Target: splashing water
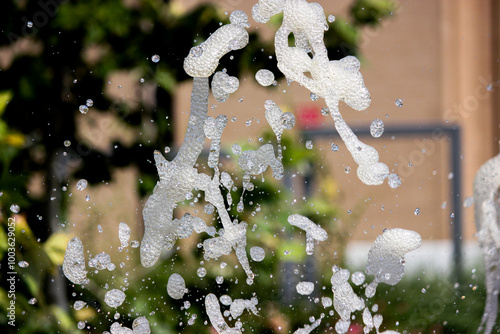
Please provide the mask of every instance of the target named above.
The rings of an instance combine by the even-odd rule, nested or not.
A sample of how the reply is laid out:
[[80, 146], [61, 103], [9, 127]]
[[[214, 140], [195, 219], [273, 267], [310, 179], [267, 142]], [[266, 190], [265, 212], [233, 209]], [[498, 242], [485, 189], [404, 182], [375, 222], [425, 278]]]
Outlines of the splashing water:
[[500, 291], [500, 209], [498, 200], [500, 196], [499, 192], [500, 186], [500, 154], [491, 159], [481, 166], [476, 174], [474, 182], [474, 200], [475, 214], [474, 214], [478, 240], [483, 253], [485, 263], [486, 275], [486, 288], [487, 294], [485, 308], [478, 331], [487, 334], [491, 333], [496, 321], [498, 310], [498, 295]]
[[[142, 241], [131, 241], [132, 247], [140, 247], [140, 257], [143, 267], [152, 267], [159, 259], [163, 250], [171, 250], [178, 239], [188, 238], [194, 233], [205, 233], [209, 236], [200, 245], [205, 261], [216, 261], [222, 256], [234, 253], [247, 278], [246, 283], [251, 286], [258, 277], [252, 271], [247, 252], [247, 223], [231, 216], [232, 198], [230, 193], [236, 190], [232, 175], [218, 169], [222, 134], [227, 124], [227, 116], [208, 117], [209, 78], [212, 74], [211, 91], [217, 102], [225, 102], [240, 87], [238, 78], [230, 76], [224, 70], [215, 73], [221, 58], [230, 51], [244, 48], [250, 39], [246, 29], [250, 26], [247, 15], [241, 11], [233, 11], [230, 16], [230, 24], [221, 26], [205, 41], [190, 50], [183, 64], [185, 72], [193, 78], [190, 113], [186, 134], [176, 156], [170, 162], [158, 151], [153, 152], [159, 180], [144, 207], [143, 216], [145, 229]], [[388, 166], [379, 161], [378, 152], [358, 139], [343, 119], [338, 107], [341, 100], [355, 110], [365, 110], [372, 100], [360, 72], [360, 63], [355, 57], [349, 56], [337, 61], [330, 61], [322, 38], [328, 25], [322, 6], [302, 0], [261, 0], [252, 8], [252, 17], [259, 23], [267, 22], [274, 15], [283, 13], [283, 22], [276, 34], [275, 45], [278, 67], [289, 82], [295, 81], [309, 90], [312, 100], [323, 98], [328, 106], [321, 113], [332, 116], [335, 127], [358, 166], [357, 176], [365, 185], [379, 185], [387, 178], [390, 186], [396, 189], [402, 182], [396, 174], [390, 174]], [[378, 334], [383, 319], [380, 314], [372, 315], [363, 298], [356, 294], [348, 279], [355, 285], [365, 287], [365, 298], [374, 297], [378, 283], [396, 284], [404, 274], [404, 254], [420, 246], [421, 238], [416, 232], [393, 228], [379, 236], [370, 250], [365, 272], [354, 272], [334, 266], [331, 281], [332, 298], [322, 295], [321, 302], [325, 309], [333, 305], [340, 318], [335, 325], [336, 333], [347, 333], [353, 313], [362, 311], [366, 334], [374, 328]], [[274, 178], [280, 180], [284, 177], [283, 154], [281, 138], [284, 131], [293, 128], [296, 117], [290, 112], [283, 112], [273, 100], [267, 100], [264, 105], [265, 117], [276, 137], [277, 149], [270, 142], [254, 150], [243, 150], [237, 143], [232, 146], [233, 153], [238, 156], [238, 166], [243, 172], [241, 197], [236, 205], [237, 212], [244, 212], [243, 197], [254, 189], [252, 177], [264, 173], [270, 166]], [[258, 300], [255, 295], [249, 299], [233, 299], [227, 295], [222, 295], [219, 300], [214, 293], [207, 293], [204, 300], [206, 313], [215, 331], [221, 334], [242, 334], [242, 323], [238, 320], [232, 328], [224, 318], [235, 320], [245, 312], [258, 316]], [[68, 244], [63, 265], [64, 274], [74, 284], [88, 284], [83, 245], [79, 238], [72, 238]], [[313, 256], [315, 243], [327, 240], [328, 232], [308, 218], [298, 214], [288, 215], [289, 223], [305, 232], [305, 254]], [[219, 216], [213, 221], [221, 227], [208, 226], [204, 219], [188, 213], [174, 220], [174, 212], [180, 202], [193, 199], [193, 189], [203, 193], [205, 201], [204, 213]], [[182, 300], [188, 291], [183, 276], [171, 272], [166, 289], [172, 299]], [[132, 330], [115, 321], [110, 328], [111, 333], [151, 333], [149, 322], [144, 316], [133, 320]], [[103, 252], [89, 259], [89, 266], [98, 270], [115, 268], [109, 255]], [[125, 291], [113, 289], [105, 293], [104, 302], [111, 307], [118, 308], [126, 299]], [[211, 141], [208, 162], [210, 174], [199, 171], [196, 164], [207, 139]], [[275, 74], [263, 68], [255, 74], [256, 81], [264, 87], [275, 83]], [[120, 223], [118, 234], [121, 251], [130, 244], [131, 230], [127, 224]], [[324, 313], [319, 319], [311, 318], [309, 323], [295, 330], [294, 334], [307, 334], [320, 326]], [[296, 285], [297, 294], [310, 295], [315, 291], [315, 282], [302, 281]], [[264, 261], [267, 252], [257, 245], [249, 248], [250, 258], [256, 262]], [[383, 121], [375, 120], [370, 129], [373, 136], [378, 138], [383, 132]], [[201, 278], [207, 275], [206, 263], [201, 262], [195, 273]], [[84, 190], [88, 183], [81, 179], [76, 189]], [[230, 284], [221, 276], [217, 276], [216, 284]], [[289, 34], [294, 34], [295, 46], [289, 47]], [[83, 308], [86, 303], [77, 301], [74, 305], [75, 310]], [[367, 283], [365, 274], [374, 276], [373, 282]], [[185, 309], [190, 308], [190, 302], [184, 301]], [[221, 304], [230, 308], [222, 313]], [[160, 57], [156, 55], [151, 59], [157, 63]], [[338, 146], [332, 143], [332, 150], [337, 152]], [[191, 316], [187, 324], [195, 323]], [[331, 15], [328, 21], [333, 22], [335, 18]], [[312, 148], [312, 142], [305, 145]], [[227, 190], [226, 196], [221, 192]]]

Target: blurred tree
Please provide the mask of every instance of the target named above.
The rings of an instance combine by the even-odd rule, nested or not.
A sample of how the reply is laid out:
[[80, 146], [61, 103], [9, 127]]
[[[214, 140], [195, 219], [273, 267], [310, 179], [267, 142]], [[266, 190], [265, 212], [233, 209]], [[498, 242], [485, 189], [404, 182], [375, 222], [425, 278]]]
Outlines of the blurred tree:
[[[155, 0], [74, 0], [70, 1], [54, 0], [27, 1], [7, 0], [2, 2], [0, 14], [0, 186], [1, 220], [5, 223], [11, 204], [19, 204], [34, 237], [44, 243], [59, 228], [63, 215], [61, 211], [63, 193], [62, 188], [77, 178], [85, 178], [92, 184], [110, 179], [112, 168], [136, 164], [142, 174], [142, 194], [150, 193], [157, 179], [155, 166], [151, 163], [153, 150], [170, 144], [172, 137], [172, 99], [177, 83], [189, 78], [182, 69], [183, 59], [193, 45], [204, 40], [223, 23], [227, 23], [229, 17], [212, 5], [203, 5], [188, 13], [182, 10], [181, 1]], [[381, 18], [390, 14], [395, 5], [390, 1], [359, 0], [354, 2], [351, 22], [338, 18], [331, 26], [325, 38], [332, 59], [339, 59], [350, 54], [356, 54], [361, 28], [367, 24], [377, 24]], [[149, 137], [140, 134], [128, 145], [118, 141], [112, 144], [112, 150], [100, 149], [78, 134], [78, 118], [87, 111], [86, 106], [88, 98], [91, 112], [114, 115], [120, 122], [142, 134], [154, 124], [154, 131], [149, 131]], [[248, 47], [232, 53], [234, 61], [222, 63], [233, 76], [245, 70], [255, 72], [256, 69], [267, 68], [278, 74], [275, 60], [268, 57], [274, 53], [272, 45], [263, 43], [257, 34], [252, 33]], [[111, 73], [124, 70], [133, 71], [143, 78], [138, 84], [143, 92], [149, 88], [153, 90], [153, 99], [138, 97], [136, 103], [113, 99], [105, 92]], [[27, 187], [35, 174], [42, 176], [41, 194], [31, 194]], [[63, 308], [67, 307], [63, 294], [52, 291], [49, 297]], [[53, 272], [56, 290], [62, 291], [63, 287], [58, 274]], [[154, 54], [160, 55], [160, 62], [151, 61]]]

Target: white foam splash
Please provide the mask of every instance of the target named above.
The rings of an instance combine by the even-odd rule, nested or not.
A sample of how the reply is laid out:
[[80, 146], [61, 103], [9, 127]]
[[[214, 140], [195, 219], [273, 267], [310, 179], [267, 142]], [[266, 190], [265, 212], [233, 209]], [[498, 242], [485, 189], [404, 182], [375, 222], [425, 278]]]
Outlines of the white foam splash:
[[77, 284], [84, 284], [88, 281], [87, 277], [87, 272], [85, 262], [84, 250], [83, 245], [81, 241], [78, 237], [73, 237], [68, 243], [65, 254], [63, 262], [63, 273], [72, 283]]
[[478, 331], [487, 334], [491, 333], [496, 322], [498, 311], [498, 296], [500, 291], [500, 205], [498, 200], [500, 195], [499, 191], [500, 187], [500, 154], [491, 159], [481, 166], [476, 174], [474, 182], [474, 205], [475, 209], [474, 214], [478, 240], [483, 253], [485, 264], [486, 277], [485, 277], [487, 296], [484, 311]]
[[325, 241], [328, 237], [327, 232], [308, 218], [299, 214], [293, 214], [288, 217], [288, 222], [292, 225], [298, 227], [306, 232], [306, 254], [311, 255], [314, 253], [314, 241]]
[[404, 274], [404, 255], [407, 253], [420, 247], [422, 239], [418, 233], [410, 230], [397, 228], [393, 229], [387, 229], [380, 235], [376, 239], [368, 254], [368, 259], [365, 272], [370, 275], [374, 275], [375, 282], [382, 282], [391, 285], [395, 285], [400, 281]]

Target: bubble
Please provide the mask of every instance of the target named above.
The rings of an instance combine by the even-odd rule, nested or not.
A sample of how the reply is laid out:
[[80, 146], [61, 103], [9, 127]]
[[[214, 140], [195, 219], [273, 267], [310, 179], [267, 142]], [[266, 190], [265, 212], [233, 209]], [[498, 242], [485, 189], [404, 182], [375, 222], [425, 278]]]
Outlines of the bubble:
[[131, 247], [134, 248], [138, 248], [140, 246], [140, 242], [137, 240], [132, 240], [131, 243]]
[[216, 276], [216, 280], [215, 278], [217, 284], [222, 284], [224, 282], [224, 278], [221, 276]]
[[331, 150], [335, 152], [337, 152], [339, 149], [338, 145], [334, 143], [331, 143]]
[[69, 147], [71, 145], [71, 141], [67, 140], [64, 141], [64, 146], [67, 147]]
[[86, 102], [86, 106], [88, 107], [92, 107], [94, 103], [92, 99], [87, 99]]
[[203, 53], [203, 48], [201, 46], [198, 46], [191, 48], [190, 53], [193, 57], [200, 57]]
[[26, 261], [21, 261], [18, 263], [19, 267], [24, 268], [25, 268], [29, 267], [29, 263]]
[[164, 150], [165, 154], [168, 154], [171, 150], [172, 149], [168, 146], [165, 146]]
[[365, 279], [365, 274], [362, 272], [359, 271], [352, 273], [351, 277], [351, 281], [356, 285], [358, 286], [364, 283]]
[[78, 300], [77, 302], [76, 300], [73, 306], [74, 309], [77, 310], [81, 310], [87, 303], [83, 301]]
[[154, 54], [151, 59], [154, 63], [158, 63], [160, 60], [160, 56], [158, 54]]
[[321, 302], [323, 306], [323, 307], [328, 308], [326, 307], [331, 307], [333, 304], [333, 302], [331, 298], [329, 297], [323, 297], [321, 298]]
[[176, 273], [174, 273], [169, 277], [167, 285], [167, 292], [170, 297], [174, 299], [182, 299], [184, 295], [186, 292], [186, 287], [184, 278], [180, 275]]
[[318, 96], [316, 94], [312, 93], [310, 93], [310, 98], [313, 102], [314, 101], [318, 100]]
[[416, 215], [420, 215], [421, 211], [419, 208], [417, 208], [414, 210], [414, 214]]
[[20, 209], [20, 206], [16, 204], [12, 204], [10, 207], [11, 212], [15, 213], [15, 214], [19, 213]]
[[388, 177], [388, 183], [390, 187], [394, 189], [399, 187], [401, 185], [401, 181], [400, 177], [396, 174], [395, 173], [391, 173]]
[[334, 15], [329, 15], [328, 18], [328, 22], [333, 23], [335, 20], [336, 19]]
[[313, 142], [309, 140], [307, 141], [306, 141], [305, 145], [308, 150], [309, 148], [309, 150], [313, 148]]
[[296, 285], [296, 289], [299, 294], [304, 295], [308, 295], [312, 293], [314, 289], [314, 283], [310, 282], [300, 282]]
[[206, 205], [205, 204], [204, 211], [204, 212], [208, 214], [212, 214], [214, 211], [215, 207], [211, 204], [210, 203]]
[[29, 21], [27, 23], [27, 27], [30, 28], [34, 27], [33, 26], [33, 22]]
[[370, 126], [370, 132], [371, 136], [375, 138], [379, 138], [383, 134], [384, 130], [384, 125], [383, 121], [379, 119], [374, 119], [376, 120], [373, 120]]
[[472, 206], [474, 203], [474, 197], [470, 196], [466, 198], [463, 203], [463, 207], [467, 208]]
[[207, 272], [205, 268], [204, 267], [200, 267], [199, 269], [198, 267], [196, 274], [197, 272], [197, 276], [201, 278], [206, 276]]
[[281, 116], [281, 122], [285, 128], [285, 129], [289, 130], [295, 126], [295, 115], [288, 111], [284, 113]]
[[260, 262], [264, 260], [265, 256], [265, 251], [262, 247], [256, 246], [250, 248], [250, 255], [253, 261]]
[[77, 183], [76, 188], [77, 186], [77, 190], [82, 191], [88, 186], [88, 181], [85, 179], [80, 179]]
[[83, 114], [87, 114], [89, 110], [88, 106], [86, 105], [80, 105], [79, 107], [79, 111]]
[[330, 112], [329, 113], [329, 108], [325, 107], [324, 106], [321, 110], [321, 114], [324, 116], [328, 116]]
[[220, 298], [220, 302], [224, 305], [228, 306], [232, 304], [232, 298], [230, 296], [226, 295], [222, 295]]
[[264, 86], [268, 86], [272, 85], [275, 79], [275, 78], [274, 74], [270, 71], [266, 69], [261, 69], [256, 73], [255, 78], [260, 85]]
[[397, 99], [395, 102], [396, 106], [400, 108], [403, 106], [403, 100], [401, 99]]
[[112, 289], [105, 294], [104, 301], [108, 306], [116, 308], [120, 306], [124, 301], [126, 296], [124, 292], [120, 290], [116, 289]]
[[36, 304], [37, 300], [36, 298], [31, 298], [30, 300], [29, 298], [28, 304], [32, 305]]
[[85, 322], [83, 321], [79, 321], [77, 325], [78, 329], [84, 329], [85, 327]]
[[350, 173], [351, 169], [349, 166], [346, 166], [344, 169], [345, 173], [348, 174]]

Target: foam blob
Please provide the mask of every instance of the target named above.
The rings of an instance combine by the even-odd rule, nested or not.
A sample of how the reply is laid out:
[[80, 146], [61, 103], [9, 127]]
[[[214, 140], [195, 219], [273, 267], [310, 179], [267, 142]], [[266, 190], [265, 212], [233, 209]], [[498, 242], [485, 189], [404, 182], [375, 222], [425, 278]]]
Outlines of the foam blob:
[[365, 272], [370, 275], [375, 275], [374, 282], [382, 282], [391, 285], [397, 284], [402, 278], [404, 274], [404, 255], [407, 253], [420, 247], [422, 239], [418, 233], [413, 231], [398, 228], [386, 230], [380, 235], [376, 239], [368, 254], [368, 259]]
[[73, 237], [68, 243], [65, 254], [63, 262], [63, 273], [72, 283], [77, 284], [83, 284], [87, 282], [87, 272], [85, 262], [84, 250], [83, 245], [81, 241], [78, 237]]

